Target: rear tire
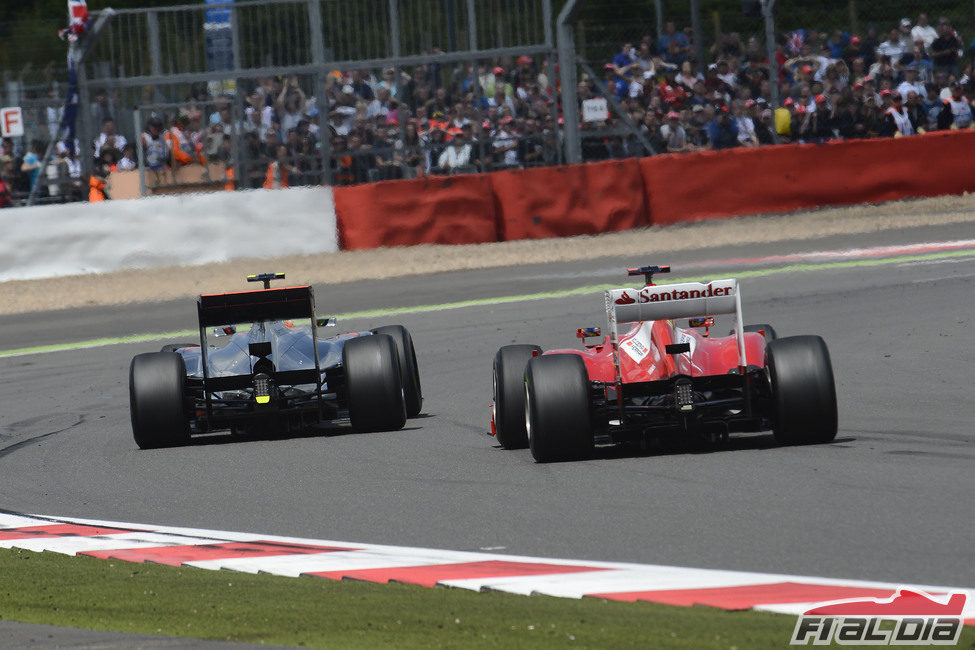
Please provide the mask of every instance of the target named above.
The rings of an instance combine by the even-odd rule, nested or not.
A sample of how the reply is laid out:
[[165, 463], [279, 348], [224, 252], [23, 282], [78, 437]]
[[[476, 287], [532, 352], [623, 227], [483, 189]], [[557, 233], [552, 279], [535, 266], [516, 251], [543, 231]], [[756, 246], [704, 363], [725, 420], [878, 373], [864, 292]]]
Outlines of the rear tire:
[[[775, 329], [769, 324], [750, 324], [743, 327], [743, 332], [747, 333], [754, 332], [764, 332], [764, 334], [766, 341], [772, 341], [778, 338]], [[729, 335], [734, 335], [734, 330], [730, 330]]]
[[405, 397], [407, 417], [412, 418], [420, 414], [423, 400], [417, 360], [411, 335], [406, 328], [401, 325], [393, 325], [378, 328], [373, 330], [374, 334], [384, 334], [391, 337], [395, 345], [400, 365], [402, 383]]
[[199, 343], [177, 343], [173, 344], [168, 344], [163, 346], [160, 351], [163, 352], [176, 352], [181, 349], [193, 347], [199, 347]]
[[360, 432], [397, 430], [402, 428], [406, 421], [406, 407], [398, 355], [393, 339], [386, 334], [351, 339], [343, 345], [342, 358], [346, 377], [350, 420], [353, 429]]
[[129, 388], [130, 396], [130, 413], [134, 439], [141, 449], [146, 449], [186, 444], [189, 440], [189, 421], [186, 415], [184, 391], [186, 375], [185, 365], [181, 355], [172, 352], [143, 353], [134, 357], [130, 366]]
[[530, 448], [534, 459], [540, 463], [561, 460], [574, 460], [590, 457], [593, 451], [593, 432], [591, 416], [590, 383], [584, 362], [580, 356], [573, 354], [556, 354], [534, 358], [529, 361], [525, 374], [526, 394], [526, 424]]
[[766, 349], [766, 367], [771, 385], [773, 409], [773, 432], [777, 441], [783, 444], [804, 444], [829, 442], [835, 438], [838, 426], [835, 385], [828, 349], [823, 339], [817, 336], [793, 336], [771, 341]]
[[502, 346], [495, 355], [493, 367], [493, 388], [495, 431], [497, 440], [504, 449], [526, 448], [529, 444], [526, 428], [525, 407], [525, 372], [528, 362], [535, 356], [541, 355], [542, 349], [536, 345], [519, 344]]

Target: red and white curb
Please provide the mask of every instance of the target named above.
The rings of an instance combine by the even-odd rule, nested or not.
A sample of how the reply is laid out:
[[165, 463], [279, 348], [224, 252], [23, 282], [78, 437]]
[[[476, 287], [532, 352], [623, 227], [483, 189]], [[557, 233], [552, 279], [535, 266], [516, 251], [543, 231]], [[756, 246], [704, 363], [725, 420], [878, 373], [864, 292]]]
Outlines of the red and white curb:
[[591, 597], [622, 601], [643, 601], [682, 606], [703, 605], [729, 610], [751, 609], [798, 615], [822, 602], [861, 597], [888, 598], [901, 586], [937, 596], [955, 592], [968, 594], [963, 616], [967, 625], [975, 625], [975, 589], [917, 585], [640, 564], [560, 560], [497, 554], [368, 544], [69, 518], [0, 514], [0, 547], [53, 552], [118, 560], [270, 574], [399, 583], [572, 598]]

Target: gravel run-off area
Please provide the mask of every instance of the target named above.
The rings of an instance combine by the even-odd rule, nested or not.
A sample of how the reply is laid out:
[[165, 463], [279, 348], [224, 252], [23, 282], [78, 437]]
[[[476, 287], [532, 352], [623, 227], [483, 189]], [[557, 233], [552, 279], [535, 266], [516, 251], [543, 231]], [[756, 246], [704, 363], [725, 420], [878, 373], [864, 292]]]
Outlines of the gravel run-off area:
[[246, 274], [268, 271], [286, 271], [289, 280], [297, 284], [323, 284], [469, 269], [630, 255], [643, 259], [655, 253], [746, 244], [801, 240], [836, 235], [875, 232], [887, 229], [938, 225], [975, 221], [975, 195], [963, 195], [797, 212], [781, 215], [749, 216], [647, 228], [599, 235], [557, 239], [526, 240], [470, 245], [428, 245], [264, 259], [243, 259], [215, 264], [121, 271], [97, 275], [79, 275], [36, 280], [19, 280], [0, 283], [0, 312], [9, 314], [90, 306], [165, 301], [198, 295], [202, 292], [242, 289], [241, 280]]

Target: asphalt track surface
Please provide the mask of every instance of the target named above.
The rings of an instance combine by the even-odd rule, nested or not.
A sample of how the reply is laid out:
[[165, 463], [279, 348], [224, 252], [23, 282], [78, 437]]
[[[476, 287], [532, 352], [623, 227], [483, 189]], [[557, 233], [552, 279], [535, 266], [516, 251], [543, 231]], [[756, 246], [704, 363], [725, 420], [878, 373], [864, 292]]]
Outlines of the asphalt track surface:
[[[975, 488], [975, 432], [971, 426], [975, 252], [921, 261], [791, 270], [748, 262], [711, 265], [708, 261], [812, 251], [975, 238], [975, 224], [965, 224], [776, 244], [681, 252], [668, 259], [613, 259], [433, 275], [316, 288], [319, 313], [346, 312], [552, 291], [611, 282], [627, 283], [620, 270], [638, 263], [696, 264], [687, 275], [725, 277], [760, 268], [770, 273], [742, 281], [745, 322], [774, 324], [780, 336], [819, 333], [829, 344], [838, 388], [840, 431], [833, 444], [782, 448], [768, 434], [733, 438], [730, 444], [705, 450], [679, 446], [638, 454], [605, 447], [590, 461], [537, 466], [527, 451], [503, 451], [488, 434], [492, 357], [499, 346], [514, 342], [534, 342], [546, 348], [576, 346], [575, 328], [606, 323], [598, 293], [341, 322], [339, 328], [362, 329], [399, 321], [414, 333], [426, 399], [422, 416], [397, 433], [357, 434], [335, 428], [274, 440], [240, 440], [224, 436], [177, 449], [140, 451], [130, 437], [127, 368], [133, 354], [157, 349], [164, 341], [0, 358], [0, 507], [8, 511], [460, 550], [489, 550], [544, 557], [622, 561], [970, 587], [975, 585], [971, 539]], [[190, 301], [0, 317], [3, 349], [195, 327], [195, 303]]]

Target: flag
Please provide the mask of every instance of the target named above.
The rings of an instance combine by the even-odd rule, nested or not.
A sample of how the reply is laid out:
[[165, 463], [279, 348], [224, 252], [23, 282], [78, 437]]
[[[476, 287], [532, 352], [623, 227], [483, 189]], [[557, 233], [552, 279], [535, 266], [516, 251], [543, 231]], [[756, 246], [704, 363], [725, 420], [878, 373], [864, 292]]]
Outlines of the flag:
[[68, 16], [69, 23], [67, 27], [58, 31], [59, 37], [70, 42], [74, 42], [87, 30], [90, 25], [90, 17], [86, 3], [86, 0], [67, 0]]

